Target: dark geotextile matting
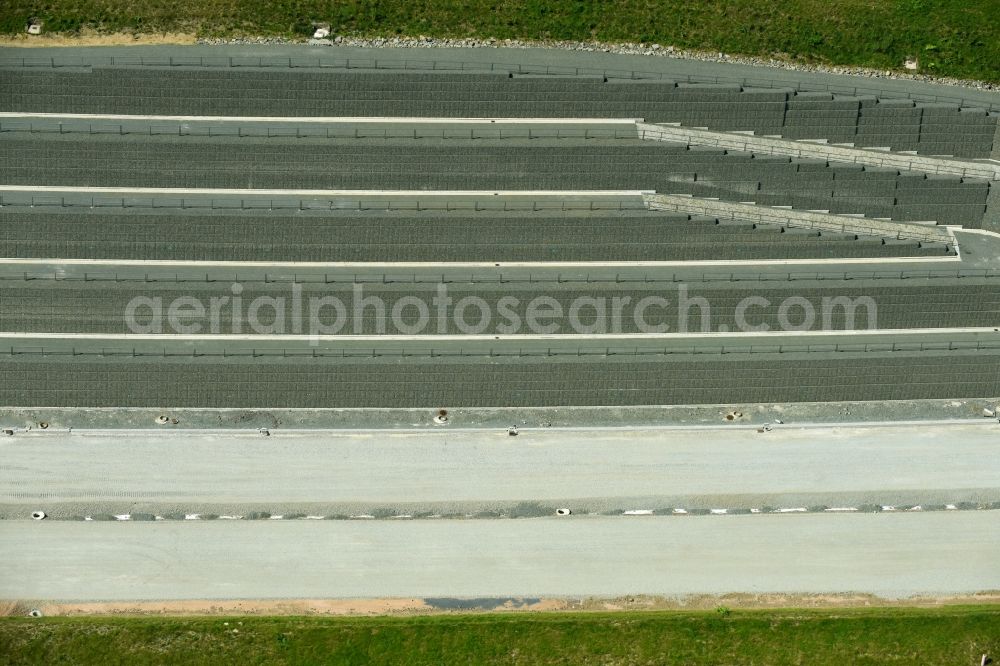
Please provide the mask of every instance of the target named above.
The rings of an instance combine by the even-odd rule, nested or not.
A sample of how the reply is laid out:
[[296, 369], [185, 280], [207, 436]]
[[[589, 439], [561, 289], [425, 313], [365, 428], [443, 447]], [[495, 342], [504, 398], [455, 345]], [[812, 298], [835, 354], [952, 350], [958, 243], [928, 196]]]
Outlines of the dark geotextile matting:
[[175, 138], [103, 135], [54, 135], [31, 139], [16, 134], [0, 139], [0, 182], [4, 184], [167, 188], [442, 190], [646, 190], [765, 204], [906, 220], [930, 220], [973, 227], [981, 226], [989, 191], [988, 183], [944, 178], [925, 179], [922, 175], [801, 162], [786, 158], [752, 158], [749, 154], [693, 149], [635, 140], [621, 140], [599, 145], [586, 145], [583, 140], [540, 140], [504, 145], [479, 145], [468, 140], [451, 143], [366, 141], [301, 142], [294, 139]]
[[[640, 320], [651, 326], [667, 326], [677, 332], [683, 318], [689, 331], [739, 331], [738, 315], [750, 326], [766, 325], [771, 330], [782, 330], [783, 320], [798, 326], [810, 318], [810, 330], [945, 328], [954, 327], [991, 327], [1000, 324], [1000, 282], [886, 286], [851, 283], [850, 287], [809, 288], [789, 283], [766, 283], [752, 288], [735, 282], [725, 289], [673, 284], [640, 288], [624, 284], [596, 282], [585, 287], [552, 282], [530, 285], [447, 285], [446, 296], [451, 298], [444, 324], [439, 324], [435, 287], [365, 285], [337, 285], [304, 285], [294, 294], [290, 284], [240, 284], [240, 311], [245, 315], [256, 298], [281, 299], [265, 302], [257, 310], [260, 332], [305, 333], [338, 325], [341, 334], [413, 333], [393, 328], [392, 307], [415, 297], [426, 306], [427, 317], [420, 334], [462, 333], [455, 321], [455, 305], [468, 297], [480, 298], [490, 314], [484, 325], [478, 304], [463, 307], [463, 320], [471, 327], [485, 326], [483, 333], [533, 332], [508, 328], [525, 323], [529, 303], [542, 296], [561, 307], [562, 316], [540, 320], [558, 325], [553, 333], [606, 332], [639, 333], [635, 313], [638, 303], [651, 296], [666, 299], [642, 308]], [[233, 326], [232, 283], [56, 283], [35, 281], [19, 286], [0, 282], [0, 332], [129, 333], [125, 316], [134, 298], [160, 299], [164, 334], [172, 332], [165, 318], [171, 303], [180, 298], [194, 299], [204, 307], [201, 316], [188, 315], [179, 320], [185, 326], [197, 325], [199, 333], [254, 333], [245, 317], [236, 317], [240, 324]], [[147, 327], [154, 321], [146, 300], [133, 308], [135, 326]], [[408, 327], [419, 325], [421, 315], [413, 304], [401, 308], [397, 318]], [[336, 297], [344, 306], [343, 315], [322, 302], [322, 297]], [[767, 299], [768, 303], [755, 302], [737, 315], [741, 302], [752, 296]], [[354, 307], [371, 295], [383, 303]], [[213, 314], [212, 299], [221, 299]], [[803, 311], [803, 299], [812, 315]], [[619, 299], [618, 314], [612, 299]], [[386, 329], [379, 331], [379, 316]], [[574, 322], [568, 318], [573, 305]], [[787, 309], [778, 316], [787, 300]]]
[[0, 110], [83, 113], [238, 115], [264, 115], [500, 117], [575, 117], [644, 118], [650, 122], [678, 122], [721, 130], [753, 130], [761, 134], [784, 134], [790, 138], [825, 138], [831, 141], [972, 158], [989, 156], [997, 118], [943, 104], [914, 106], [874, 103], [874, 99], [827, 99], [811, 94], [797, 95], [789, 91], [760, 90], [742, 91], [730, 86], [675, 87], [671, 82], [624, 83], [566, 77], [512, 78], [493, 74], [333, 72], [271, 72], [225, 70], [172, 70], [96, 68], [88, 74], [32, 70], [7, 70], [0, 73]]
[[945, 245], [912, 242], [884, 244], [880, 238], [790, 229], [783, 234], [778, 227], [746, 224], [716, 224], [714, 220], [698, 220], [658, 215], [637, 215], [620, 217], [580, 216], [427, 215], [410, 217], [290, 215], [180, 214], [107, 214], [96, 211], [72, 213], [19, 212], [8, 209], [0, 212], [0, 257], [233, 261], [413, 261], [436, 262], [461, 261], [636, 261], [943, 256]]
[[781, 354], [716, 356], [709, 360], [687, 356], [649, 357], [642, 361], [545, 359], [530, 362], [481, 358], [460, 363], [444, 359], [412, 358], [359, 362], [355, 359], [207, 359], [165, 360], [72, 357], [62, 360], [24, 356], [7, 357], [0, 367], [0, 403], [7, 406], [306, 407], [456, 407], [578, 405], [631, 405], [885, 400], [980, 397], [1000, 394], [1000, 354], [898, 354], [870, 353], [831, 359], [826, 354], [802, 355], [786, 361]]

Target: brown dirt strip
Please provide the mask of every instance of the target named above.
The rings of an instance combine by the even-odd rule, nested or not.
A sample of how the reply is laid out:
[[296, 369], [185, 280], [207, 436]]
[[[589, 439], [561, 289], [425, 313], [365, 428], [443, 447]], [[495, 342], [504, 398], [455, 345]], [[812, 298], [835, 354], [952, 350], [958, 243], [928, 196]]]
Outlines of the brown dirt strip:
[[789, 594], [760, 594], [705, 595], [680, 598], [638, 596], [603, 599], [541, 599], [528, 604], [512, 599], [494, 606], [465, 610], [451, 610], [433, 606], [423, 599], [332, 599], [270, 600], [197, 600], [141, 602], [42, 603], [37, 605], [21, 602], [4, 603], [7, 616], [28, 608], [36, 608], [47, 616], [113, 615], [146, 616], [177, 616], [200, 615], [234, 616], [247, 615], [287, 616], [292, 615], [335, 616], [417, 615], [496, 612], [623, 611], [644, 610], [706, 610], [723, 606], [736, 609], [819, 608], [885, 607], [928, 607], [975, 604], [1000, 604], [1000, 590], [974, 594], [937, 597], [917, 597], [893, 600], [862, 594], [797, 595]]
[[36, 36], [20, 35], [0, 37], [0, 47], [19, 47], [23, 48], [54, 47], [107, 46], [150, 45], [192, 45], [197, 43], [197, 36], [193, 33], [131, 34], [133, 33], [112, 33], [108, 34], [83, 30], [79, 35], [67, 34], [44, 34]]

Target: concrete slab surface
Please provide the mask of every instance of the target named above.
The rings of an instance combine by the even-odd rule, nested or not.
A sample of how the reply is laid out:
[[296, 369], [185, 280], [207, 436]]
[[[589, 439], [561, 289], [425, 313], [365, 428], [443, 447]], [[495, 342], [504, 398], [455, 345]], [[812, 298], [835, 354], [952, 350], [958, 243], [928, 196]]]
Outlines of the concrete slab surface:
[[0, 598], [75, 601], [114, 600], [532, 596], [613, 596], [634, 593], [669, 595], [784, 592], [791, 593], [869, 593], [892, 599], [920, 594], [959, 594], [1000, 588], [1000, 511], [941, 514], [864, 515], [732, 516], [719, 519], [593, 517], [576, 520], [556, 518], [498, 521], [344, 522], [340, 521], [264, 522], [134, 523], [0, 522]]
[[754, 428], [581, 428], [523, 429], [513, 437], [504, 428], [422, 431], [275, 431], [266, 437], [255, 431], [121, 431], [31, 432], [1, 439], [0, 517], [26, 519], [33, 510], [44, 510], [53, 518], [134, 512], [244, 514], [250, 511], [342, 515], [505, 512], [522, 501], [572, 509], [574, 514], [670, 508], [735, 508], [928, 504], [1000, 501], [1000, 425], [994, 421], [977, 424], [923, 424], [859, 427], [798, 427], [774, 425], [766, 433]]

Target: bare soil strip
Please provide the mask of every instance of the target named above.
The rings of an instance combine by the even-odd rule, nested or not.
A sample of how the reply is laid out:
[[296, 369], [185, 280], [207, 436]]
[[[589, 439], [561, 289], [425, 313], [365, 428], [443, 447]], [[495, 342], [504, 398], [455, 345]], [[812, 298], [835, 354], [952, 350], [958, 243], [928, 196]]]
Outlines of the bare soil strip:
[[[814, 595], [775, 594], [755, 595], [748, 594], [704, 595], [676, 598], [650, 596], [574, 599], [544, 598], [523, 602], [517, 599], [495, 600], [495, 604], [478, 605], [474, 608], [451, 609], [433, 605], [424, 599], [299, 599], [277, 600], [200, 600], [140, 602], [46, 603], [34, 606], [46, 616], [115, 615], [146, 616], [235, 615], [258, 615], [363, 616], [386, 615], [410, 616], [415, 615], [496, 612], [519, 612], [691, 610], [703, 610], [721, 607], [747, 609], [804, 608], [900, 607], [930, 607], [975, 604], [1000, 604], [1000, 590], [970, 595], [924, 596], [893, 600], [865, 594], [836, 594]], [[31, 604], [18, 603], [16, 608], [25, 608]]]

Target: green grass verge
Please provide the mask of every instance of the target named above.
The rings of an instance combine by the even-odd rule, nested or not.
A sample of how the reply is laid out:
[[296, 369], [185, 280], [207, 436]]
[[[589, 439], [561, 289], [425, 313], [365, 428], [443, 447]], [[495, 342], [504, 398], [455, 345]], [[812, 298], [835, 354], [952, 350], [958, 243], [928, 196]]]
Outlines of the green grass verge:
[[803, 664], [818, 665], [911, 664], [979, 665], [982, 654], [1000, 655], [1000, 608], [987, 606], [932, 609], [816, 610], [559, 614], [525, 615], [460, 615], [399, 618], [233, 617], [0, 619], [0, 660], [6, 663], [192, 664], [230, 662], [245, 664], [267, 663], [544, 664]]
[[829, 63], [899, 69], [907, 56], [919, 56], [925, 71], [939, 75], [1000, 81], [1000, 0], [786, 0], [777, 3], [758, 0], [725, 0], [694, 2], [687, 0], [435, 0], [345, 0], [335, 3], [318, 0], [150, 0], [110, 3], [103, 0], [7, 0], [0, 15], [0, 33], [23, 33], [29, 17], [44, 19], [48, 32], [73, 32], [86, 27], [109, 31], [184, 31], [206, 36], [247, 34], [292, 36], [310, 34], [312, 21], [330, 22], [334, 33], [368, 36], [415, 36], [540, 39], [655, 43], [744, 54], [781, 56]]

